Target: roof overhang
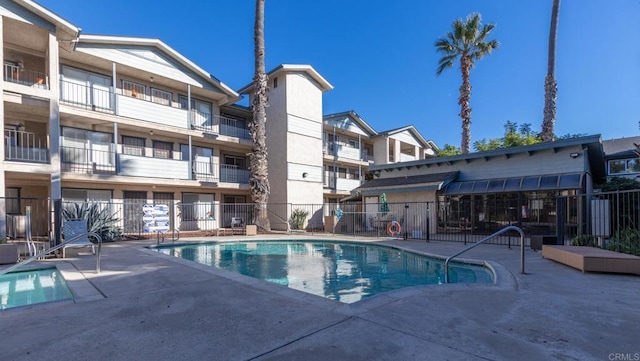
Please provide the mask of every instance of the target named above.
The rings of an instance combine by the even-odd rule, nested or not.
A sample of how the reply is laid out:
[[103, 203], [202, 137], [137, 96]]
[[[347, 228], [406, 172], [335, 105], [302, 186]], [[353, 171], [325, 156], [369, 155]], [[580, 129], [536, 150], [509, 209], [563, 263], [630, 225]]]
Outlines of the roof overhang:
[[[437, 191], [444, 188], [458, 176], [459, 171], [423, 175], [409, 176], [404, 177], [382, 178], [374, 179], [369, 181], [352, 191], [352, 195], [357, 194], [365, 196], [379, 195], [383, 193], [389, 194], [394, 193], [420, 192], [429, 191]], [[347, 199], [351, 197], [351, 196], [345, 198]]]
[[351, 119], [369, 134], [370, 138], [378, 134], [369, 124], [367, 124], [355, 111], [351, 110], [343, 112], [325, 115], [323, 117], [323, 121], [325, 122], [329, 120], [343, 118], [348, 117]]
[[55, 25], [57, 28], [61, 28], [69, 32], [75, 34], [76, 37], [80, 33], [81, 29], [70, 22], [61, 17], [39, 4], [34, 1], [28, 0], [12, 0], [16, 3], [31, 11], [46, 20]]
[[78, 43], [93, 44], [116, 45], [152, 47], [157, 49], [166, 54], [179, 63], [199, 75], [213, 85], [220, 89], [223, 93], [229, 97], [229, 102], [233, 103], [241, 99], [240, 95], [224, 83], [220, 81], [209, 73], [175, 50], [159, 39], [155, 38], [126, 37], [118, 36], [96, 35], [87, 35], [83, 34], [78, 39]]
[[[287, 73], [298, 72], [305, 73], [309, 76], [316, 82], [323, 93], [333, 89], [333, 86], [323, 77], [310, 65], [290, 64], [282, 64], [277, 67], [273, 69], [266, 74], [269, 78], [283, 73]], [[253, 82], [239, 89], [237, 93], [244, 94], [248, 94], [255, 87]]]
[[460, 195], [477, 194], [500, 193], [512, 192], [535, 191], [582, 189], [584, 186], [585, 173], [571, 173], [567, 174], [562, 174], [520, 177], [487, 179], [451, 182], [444, 190], [443, 194], [448, 195]]

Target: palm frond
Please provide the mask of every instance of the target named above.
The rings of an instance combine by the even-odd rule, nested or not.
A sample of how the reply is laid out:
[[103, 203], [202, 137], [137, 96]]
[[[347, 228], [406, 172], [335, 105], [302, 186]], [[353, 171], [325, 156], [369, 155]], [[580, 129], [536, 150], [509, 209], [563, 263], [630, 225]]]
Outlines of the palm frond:
[[453, 65], [456, 59], [459, 55], [458, 53], [454, 53], [456, 54], [451, 54], [443, 57], [439, 59], [439, 65], [437, 69], [436, 74], [438, 76], [446, 69], [453, 67]]

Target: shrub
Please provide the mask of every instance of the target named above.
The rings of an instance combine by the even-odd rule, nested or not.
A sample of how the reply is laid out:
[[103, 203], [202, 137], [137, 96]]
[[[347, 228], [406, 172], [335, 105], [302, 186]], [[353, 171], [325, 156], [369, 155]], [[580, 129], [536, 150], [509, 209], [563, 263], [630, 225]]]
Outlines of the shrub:
[[634, 255], [640, 256], [640, 232], [634, 229], [626, 228], [615, 232], [612, 238], [607, 245], [607, 249], [613, 251]]
[[308, 211], [303, 209], [298, 208], [294, 210], [293, 211], [291, 217], [291, 221], [294, 228], [299, 229], [303, 229], [305, 221], [309, 213]]
[[87, 228], [89, 232], [93, 232], [97, 234], [106, 242], [113, 241], [122, 237], [122, 229], [116, 224], [120, 221], [111, 212], [110, 208], [99, 203], [91, 203], [86, 202], [82, 203], [73, 203], [65, 206], [62, 211], [64, 220], [74, 220], [83, 219], [87, 221]]
[[594, 236], [590, 235], [585, 234], [577, 236], [576, 237], [572, 239], [572, 246], [576, 246], [599, 247], [597, 239]]

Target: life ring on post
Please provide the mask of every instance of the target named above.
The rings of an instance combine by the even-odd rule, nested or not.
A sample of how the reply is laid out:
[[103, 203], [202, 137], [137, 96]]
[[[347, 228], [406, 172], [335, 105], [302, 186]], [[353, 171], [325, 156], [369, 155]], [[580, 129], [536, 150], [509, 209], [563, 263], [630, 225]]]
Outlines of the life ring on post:
[[387, 227], [387, 232], [390, 236], [395, 237], [399, 236], [401, 233], [401, 228], [400, 224], [396, 221], [395, 220], [391, 222], [390, 222]]

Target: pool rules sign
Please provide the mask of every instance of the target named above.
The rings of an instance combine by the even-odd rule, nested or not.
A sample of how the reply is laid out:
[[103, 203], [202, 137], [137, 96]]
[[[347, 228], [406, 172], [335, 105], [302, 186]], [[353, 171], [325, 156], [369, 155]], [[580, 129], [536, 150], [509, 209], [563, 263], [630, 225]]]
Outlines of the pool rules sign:
[[156, 205], [148, 204], [143, 205], [143, 223], [144, 221], [143, 231], [146, 233], [157, 232], [162, 233], [166, 233], [169, 229], [169, 210], [168, 206], [163, 204]]

